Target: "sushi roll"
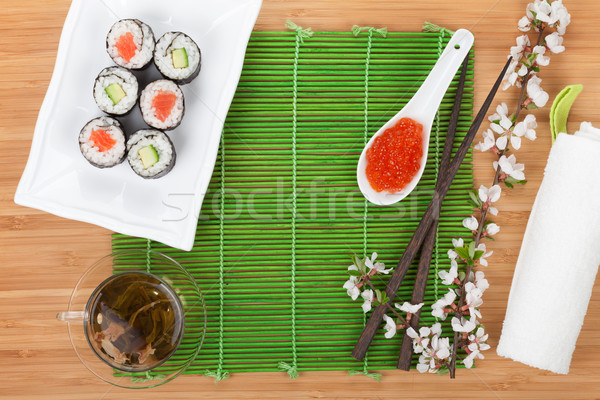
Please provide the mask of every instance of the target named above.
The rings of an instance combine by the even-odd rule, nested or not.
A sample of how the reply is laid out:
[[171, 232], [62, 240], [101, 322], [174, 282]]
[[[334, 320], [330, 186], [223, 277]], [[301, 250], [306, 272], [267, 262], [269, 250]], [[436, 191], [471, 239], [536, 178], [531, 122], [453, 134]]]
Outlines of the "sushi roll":
[[106, 113], [113, 115], [124, 115], [131, 111], [137, 102], [139, 88], [137, 78], [127, 69], [120, 67], [109, 67], [102, 70], [96, 79], [94, 86], [94, 98], [99, 108]]
[[126, 143], [125, 136], [120, 123], [116, 119], [106, 116], [93, 119], [84, 126], [79, 135], [79, 146], [82, 154], [87, 161], [94, 166], [100, 168], [107, 168], [112, 167], [124, 161], [126, 154]]
[[157, 130], [147, 129], [149, 130], [140, 130], [131, 135], [127, 143], [127, 158], [130, 165], [134, 172], [140, 176], [147, 179], [153, 179], [161, 177], [169, 173], [175, 165], [176, 155], [175, 149], [172, 142], [164, 132]]
[[164, 77], [173, 80], [179, 84], [184, 84], [189, 83], [198, 76], [201, 68], [201, 52], [198, 46], [190, 37], [183, 33], [179, 32], [166, 32], [157, 42], [154, 57], [154, 63]]
[[169, 80], [157, 80], [147, 85], [142, 92], [140, 98], [140, 107], [143, 119], [150, 126], [157, 129], [166, 130], [171, 130], [177, 127], [181, 123], [184, 113], [184, 98], [183, 93], [177, 84]]
[[128, 69], [138, 70], [148, 66], [153, 57], [155, 46], [155, 38], [152, 29], [146, 24], [136, 19], [124, 19], [115, 23], [111, 28], [106, 39], [106, 47], [109, 55], [117, 65], [121, 66]]

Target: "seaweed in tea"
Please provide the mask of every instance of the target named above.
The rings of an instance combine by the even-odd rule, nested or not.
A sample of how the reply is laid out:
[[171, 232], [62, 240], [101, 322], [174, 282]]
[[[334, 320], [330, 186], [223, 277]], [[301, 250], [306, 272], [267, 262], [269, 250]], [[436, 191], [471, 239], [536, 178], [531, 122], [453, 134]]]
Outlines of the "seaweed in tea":
[[100, 286], [88, 305], [89, 319], [86, 329], [86, 335], [92, 347], [99, 357], [115, 368], [127, 371], [146, 371], [158, 366], [168, 359], [176, 349], [183, 334], [183, 316], [181, 303], [170, 287], [153, 275], [140, 272], [129, 272], [116, 275], [108, 279]]

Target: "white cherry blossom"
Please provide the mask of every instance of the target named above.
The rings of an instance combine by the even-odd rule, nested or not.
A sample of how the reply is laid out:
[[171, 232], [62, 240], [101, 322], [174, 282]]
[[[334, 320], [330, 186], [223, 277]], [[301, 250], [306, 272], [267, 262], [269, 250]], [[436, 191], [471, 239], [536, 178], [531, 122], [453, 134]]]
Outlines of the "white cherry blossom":
[[366, 313], [372, 309], [372, 303], [374, 299], [374, 294], [373, 290], [369, 289], [366, 290], [365, 290], [361, 293], [361, 297], [365, 300], [362, 306], [363, 312]]
[[[436, 358], [441, 360], [446, 359], [450, 356], [450, 349], [449, 338], [442, 338], [438, 335], [434, 335], [431, 340], [431, 352], [430, 354], [432, 359]], [[433, 364], [432, 367], [435, 368], [435, 364]]]
[[530, 31], [531, 27], [531, 21], [527, 16], [523, 16], [518, 22], [518, 29], [521, 31], [525, 32]]
[[442, 279], [442, 283], [445, 285], [451, 285], [454, 281], [454, 280], [458, 278], [458, 265], [456, 260], [451, 260], [451, 267], [449, 271], [439, 271], [438, 275]]
[[476, 286], [473, 282], [467, 282], [465, 285], [465, 289], [466, 295], [465, 300], [469, 310], [471, 316], [475, 316], [481, 319], [481, 315], [478, 309], [483, 303], [482, 297], [484, 292]]
[[431, 357], [427, 354], [421, 354], [417, 365], [416, 368], [420, 373], [424, 373], [429, 371]]
[[485, 279], [485, 275], [483, 271], [477, 271], [475, 274], [475, 283], [476, 287], [480, 289], [483, 292], [489, 288], [489, 283], [487, 279]]
[[401, 305], [395, 302], [395, 307], [407, 313], [414, 314], [418, 312], [422, 307], [425, 303], [421, 303], [414, 305], [410, 303], [406, 302], [405, 302]]
[[460, 319], [456, 317], [452, 317], [451, 324], [454, 331], [457, 332], [469, 333], [475, 329], [477, 325], [476, 320], [472, 317], [468, 321], [467, 319], [463, 317]]
[[496, 109], [496, 113], [493, 114], [488, 117], [488, 121], [492, 122], [503, 119], [501, 118], [503, 117], [507, 117], [508, 115], [508, 107], [506, 103], [503, 102], [497, 106]]
[[392, 268], [388, 269], [385, 269], [385, 264], [381, 262], [375, 262], [376, 259], [378, 255], [375, 251], [370, 258], [366, 258], [365, 260], [365, 264], [369, 271], [373, 270], [373, 269], [377, 270], [378, 273], [387, 274], [391, 271], [392, 271]]
[[386, 332], [384, 336], [389, 339], [393, 337], [396, 333], [397, 329], [397, 325], [395, 321], [390, 317], [384, 314], [383, 319], [384, 317], [385, 324], [384, 328]]
[[477, 251], [482, 251], [484, 254], [480, 257], [478, 261], [479, 261], [480, 265], [485, 266], [487, 267], [488, 265], [486, 258], [492, 255], [493, 251], [486, 253], [486, 245], [483, 243], [479, 243], [477, 247], [476, 248]]
[[413, 340], [413, 349], [414, 353], [418, 354], [423, 352], [428, 345], [430, 340], [429, 337], [431, 334], [431, 329], [427, 327], [421, 327], [418, 333], [411, 327], [409, 327], [406, 332], [409, 337]]
[[558, 17], [558, 22], [555, 26], [558, 34], [563, 35], [566, 33], [566, 28], [570, 23], [571, 17], [567, 10], [567, 8], [562, 4], [562, 0], [556, 0], [551, 5], [553, 14]]
[[464, 227], [472, 231], [476, 231], [478, 229], [479, 223], [477, 219], [473, 216], [467, 218], [465, 218], [462, 223]]
[[474, 149], [484, 152], [494, 147], [495, 143], [495, 138], [494, 134], [491, 129], [488, 129], [482, 134], [483, 138], [483, 142], [480, 142], [474, 146]]
[[500, 166], [501, 171], [507, 175], [512, 177], [518, 180], [525, 180], [524, 169], [524, 165], [522, 164], [516, 163], [516, 158], [514, 154], [507, 157], [504, 155], [497, 161], [493, 162], [494, 169], [498, 170], [498, 166]]
[[546, 52], [546, 48], [547, 47], [538, 45], [533, 48], [532, 51], [533, 54], [536, 54], [536, 57], [535, 62], [540, 66], [545, 66], [549, 65], [550, 59], [548, 56], [544, 56], [545, 52]]
[[[452, 239], [452, 243], [455, 248], [464, 246], [464, 240], [461, 238], [457, 239]], [[448, 252], [448, 256], [451, 260], [455, 260], [458, 256], [458, 255], [455, 250], [451, 249]]]
[[457, 296], [455, 291], [449, 288], [449, 291], [441, 298], [436, 301], [432, 306], [432, 315], [445, 321], [447, 314], [444, 310], [447, 306], [451, 305], [455, 300]]
[[479, 350], [474, 350], [464, 358], [462, 362], [465, 366], [467, 368], [472, 368], [475, 357], [479, 356], [480, 354]]
[[496, 224], [495, 223], [491, 223], [487, 225], [486, 226], [486, 233], [491, 236], [496, 234], [500, 231], [500, 227]]
[[535, 128], [537, 128], [537, 124], [535, 116], [532, 114], [528, 114], [524, 119], [524, 120], [516, 124], [513, 132], [520, 137], [523, 136], [532, 141], [536, 139], [536, 133]]
[[546, 104], [549, 99], [549, 94], [540, 87], [540, 83], [543, 81], [536, 75], [531, 75], [527, 83], [527, 94], [533, 103], [538, 107], [542, 107]]
[[563, 37], [559, 35], [558, 31], [553, 33], [545, 37], [545, 41], [546, 45], [551, 52], [556, 54], [561, 53], [565, 51], [565, 47], [563, 46], [562, 45], [563, 41]]
[[501, 193], [501, 188], [497, 183], [488, 189], [485, 185], [481, 185], [478, 191], [479, 196], [480, 200], [484, 203], [493, 203], [499, 200]]
[[483, 351], [490, 349], [490, 346], [486, 342], [488, 338], [488, 334], [486, 334], [484, 328], [480, 326], [474, 335], [472, 334], [468, 336], [470, 342], [469, 346], [476, 345], [471, 348]]
[[355, 276], [349, 276], [351, 277], [347, 280], [343, 286], [343, 288], [347, 290], [347, 294], [353, 299], [351, 300], [356, 300], [360, 294], [360, 290], [357, 286], [358, 282], [359, 282], [359, 278]]
[[526, 48], [527, 47], [531, 46], [530, 40], [528, 36], [529, 35], [522, 35], [516, 38], [516, 46], [512, 46], [510, 50], [510, 55], [514, 58], [512, 59], [518, 61], [522, 57], [524, 52]]

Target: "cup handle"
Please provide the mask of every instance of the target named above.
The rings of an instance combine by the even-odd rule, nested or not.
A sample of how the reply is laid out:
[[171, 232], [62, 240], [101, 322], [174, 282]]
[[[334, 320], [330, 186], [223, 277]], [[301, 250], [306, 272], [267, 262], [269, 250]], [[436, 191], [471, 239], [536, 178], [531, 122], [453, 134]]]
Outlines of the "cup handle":
[[57, 313], [56, 318], [58, 320], [66, 322], [76, 322], [83, 323], [86, 317], [86, 312], [84, 311], [67, 311], [65, 312], [61, 312]]

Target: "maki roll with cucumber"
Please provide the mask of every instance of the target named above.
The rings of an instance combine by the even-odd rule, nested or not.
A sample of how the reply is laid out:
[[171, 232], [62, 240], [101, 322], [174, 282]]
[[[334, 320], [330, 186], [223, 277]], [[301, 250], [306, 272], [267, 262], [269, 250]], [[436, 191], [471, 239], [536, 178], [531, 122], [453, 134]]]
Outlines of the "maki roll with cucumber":
[[154, 57], [154, 62], [158, 69], [164, 77], [173, 80], [179, 84], [185, 84], [190, 82], [199, 75], [201, 67], [201, 52], [198, 46], [190, 37], [183, 33], [179, 32], [166, 32], [157, 42]]
[[148, 129], [150, 130], [140, 130], [131, 135], [127, 143], [127, 158], [130, 165], [134, 172], [140, 176], [147, 179], [153, 179], [161, 177], [169, 173], [175, 165], [176, 153], [173, 144], [167, 135], [162, 131]]
[[137, 102], [138, 94], [139, 91], [137, 78], [127, 69], [120, 67], [109, 67], [102, 70], [96, 79], [94, 86], [94, 98], [99, 108], [106, 113], [113, 115], [124, 115], [131, 111]]
[[148, 66], [153, 57], [155, 46], [155, 38], [152, 29], [146, 24], [136, 19], [124, 19], [115, 23], [111, 28], [107, 36], [106, 43], [107, 52], [116, 64], [125, 68], [137, 70]]
[[172, 81], [163, 79], [152, 82], [145, 87], [140, 96], [140, 107], [144, 121], [150, 126], [157, 129], [166, 130], [171, 130], [177, 127], [181, 123], [184, 113], [184, 98], [183, 93], [179, 86]]
[[82, 154], [87, 161], [94, 166], [100, 168], [105, 168], [112, 167], [120, 163], [125, 159], [126, 153], [126, 142], [124, 133], [120, 123], [114, 118], [103, 116], [92, 120], [87, 123], [80, 132], [79, 137], [79, 146]]

